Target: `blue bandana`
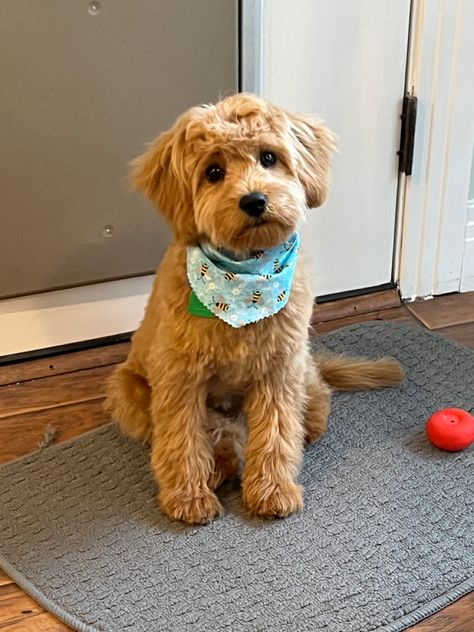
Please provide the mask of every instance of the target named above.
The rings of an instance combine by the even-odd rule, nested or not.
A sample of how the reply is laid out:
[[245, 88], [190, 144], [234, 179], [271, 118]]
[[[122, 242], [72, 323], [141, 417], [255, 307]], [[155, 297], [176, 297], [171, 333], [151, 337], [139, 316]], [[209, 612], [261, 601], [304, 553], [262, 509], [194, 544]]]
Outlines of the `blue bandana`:
[[[285, 306], [289, 298], [300, 242], [299, 234], [295, 233], [286, 242], [268, 250], [256, 251], [249, 259], [239, 260], [231, 257], [221, 250], [215, 249], [209, 243], [187, 248], [187, 274], [192, 290], [190, 304], [191, 313], [207, 316], [214, 315], [230, 325], [237, 328], [244, 326], [275, 314]], [[201, 311], [195, 309], [197, 304], [201, 307]]]

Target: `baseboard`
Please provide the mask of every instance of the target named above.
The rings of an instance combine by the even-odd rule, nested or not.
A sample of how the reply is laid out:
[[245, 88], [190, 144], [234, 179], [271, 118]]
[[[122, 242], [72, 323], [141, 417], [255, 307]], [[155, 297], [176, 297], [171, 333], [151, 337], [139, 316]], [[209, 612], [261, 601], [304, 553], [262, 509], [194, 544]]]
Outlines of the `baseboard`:
[[318, 305], [329, 302], [371, 294], [382, 292], [388, 290], [395, 289], [396, 285], [392, 282], [388, 282], [380, 285], [367, 287], [330, 294], [318, 296], [316, 297], [315, 301]]
[[125, 333], [99, 338], [75, 342], [63, 345], [12, 354], [0, 357], [0, 367], [30, 360], [35, 360], [55, 356], [69, 354], [96, 348], [109, 346], [130, 341], [133, 332], [127, 332]]
[[144, 310], [150, 293], [154, 275], [149, 275], [142, 277], [138, 277], [10, 299], [0, 300], [0, 361], [9, 362], [23, 354], [46, 355], [66, 349], [76, 349], [81, 345], [90, 346], [111, 337], [126, 336], [137, 328], [143, 316]]

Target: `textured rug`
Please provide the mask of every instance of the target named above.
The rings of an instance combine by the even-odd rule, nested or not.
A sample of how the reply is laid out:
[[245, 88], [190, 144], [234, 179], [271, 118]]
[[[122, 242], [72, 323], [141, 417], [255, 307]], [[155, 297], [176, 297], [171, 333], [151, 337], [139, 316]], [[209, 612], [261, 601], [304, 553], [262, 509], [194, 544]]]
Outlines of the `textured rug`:
[[230, 484], [219, 491], [227, 515], [208, 526], [196, 528], [169, 522], [154, 505], [155, 486], [149, 470], [147, 449], [122, 437], [113, 423], [65, 444], [50, 447], [0, 469], [0, 566], [47, 609], [78, 630], [90, 632], [131, 630], [140, 632], [227, 631], [399, 632], [474, 589], [473, 494], [474, 449], [458, 453], [441, 452], [430, 445], [424, 435], [424, 422], [435, 409], [451, 406], [474, 409], [474, 352], [420, 328], [403, 325], [374, 323], [348, 327], [319, 339], [331, 351], [376, 357], [389, 353], [402, 361], [409, 373], [406, 382], [397, 388], [372, 392], [335, 394], [329, 434], [306, 452], [300, 478], [305, 487], [305, 511], [282, 521], [247, 520], [243, 515], [238, 487]]

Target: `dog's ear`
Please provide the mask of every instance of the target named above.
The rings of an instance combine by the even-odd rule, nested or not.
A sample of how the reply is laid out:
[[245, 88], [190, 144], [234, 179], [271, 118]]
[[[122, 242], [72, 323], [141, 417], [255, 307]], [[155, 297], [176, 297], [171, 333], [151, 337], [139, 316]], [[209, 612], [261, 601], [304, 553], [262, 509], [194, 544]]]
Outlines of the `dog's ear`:
[[306, 194], [307, 207], [311, 208], [319, 206], [324, 203], [328, 193], [330, 182], [331, 156], [336, 147], [336, 137], [325, 125], [306, 116], [286, 112], [290, 125], [290, 132], [293, 138], [293, 144], [296, 151], [297, 174], [302, 184]]
[[193, 114], [191, 109], [179, 118], [171, 129], [161, 135], [152, 143], [147, 151], [132, 162], [132, 183], [134, 189], [141, 189], [147, 197], [151, 199], [169, 222], [173, 228], [177, 237], [188, 241], [194, 239], [197, 232], [193, 211], [189, 167], [186, 149], [186, 131]]

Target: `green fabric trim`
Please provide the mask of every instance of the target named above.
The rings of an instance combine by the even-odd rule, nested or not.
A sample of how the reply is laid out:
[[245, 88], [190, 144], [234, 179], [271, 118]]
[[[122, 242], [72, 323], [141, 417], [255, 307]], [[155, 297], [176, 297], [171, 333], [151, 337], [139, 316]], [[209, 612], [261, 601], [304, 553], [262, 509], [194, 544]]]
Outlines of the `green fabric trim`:
[[216, 318], [215, 314], [204, 305], [192, 290], [189, 297], [188, 310], [189, 313], [195, 316], [207, 318]]

